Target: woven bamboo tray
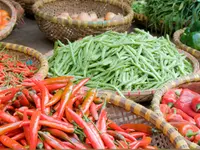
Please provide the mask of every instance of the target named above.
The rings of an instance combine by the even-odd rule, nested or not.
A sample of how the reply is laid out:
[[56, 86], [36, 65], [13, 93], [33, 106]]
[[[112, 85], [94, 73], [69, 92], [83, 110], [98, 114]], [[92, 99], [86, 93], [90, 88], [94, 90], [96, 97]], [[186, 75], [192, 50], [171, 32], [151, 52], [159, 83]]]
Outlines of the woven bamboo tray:
[[6, 10], [9, 14], [11, 19], [10, 20], [10, 21], [6, 27], [2, 30], [0, 30], [0, 40], [4, 39], [5, 38], [10, 34], [13, 29], [14, 25], [15, 26], [17, 19], [17, 14], [15, 8], [10, 1], [4, 0], [0, 0], [0, 9]]
[[[176, 88], [187, 88], [198, 93], [200, 93], [200, 74], [193, 74], [193, 75], [181, 78], [177, 80], [173, 81], [170, 82], [165, 85], [162, 89], [157, 91], [154, 95], [154, 97], [152, 101], [152, 105], [153, 111], [159, 115], [164, 120], [162, 112], [160, 110], [159, 105], [163, 95], [164, 95], [165, 91], [166, 93], [169, 89]], [[187, 141], [189, 145], [190, 148], [199, 149], [200, 149], [200, 146], [192, 142], [188, 141]]]
[[186, 51], [191, 54], [198, 59], [200, 59], [200, 51], [190, 47], [182, 43], [180, 40], [181, 35], [184, 33], [185, 29], [181, 29], [177, 31], [176, 31], [173, 36], [174, 43], [175, 43], [177, 47], [185, 51]]
[[29, 17], [33, 17], [34, 15], [33, 10], [32, 12], [32, 7], [36, 0], [15, 0], [15, 1], [20, 3], [21, 5], [25, 10], [26, 15]]
[[[118, 0], [38, 0], [33, 6], [33, 10], [35, 14], [35, 17], [40, 29], [47, 37], [49, 39], [53, 41], [57, 40], [61, 40], [62, 42], [66, 43], [68, 38], [71, 41], [73, 41], [88, 35], [94, 35], [102, 33], [106, 31], [111, 30], [119, 32], [123, 32], [128, 30], [131, 24], [133, 17], [133, 12], [131, 8], [128, 4], [121, 2]], [[68, 12], [70, 15], [75, 13], [88, 12], [94, 11], [99, 17], [103, 17], [106, 13], [110, 11], [116, 14], [120, 13], [126, 16], [122, 19], [113, 21], [100, 21], [90, 22], [77, 20], [56, 18], [58, 17], [55, 17], [65, 11]]]
[[189, 149], [187, 144], [184, 139], [171, 125], [164, 121], [159, 118], [155, 113], [148, 109], [130, 100], [122, 98], [114, 94], [110, 93], [108, 93], [104, 91], [105, 92], [98, 93], [98, 96], [103, 99], [106, 99], [109, 103], [107, 106], [108, 115], [110, 119], [116, 122], [116, 123], [120, 125], [126, 123], [138, 123], [147, 124], [160, 130], [160, 131], [162, 131], [152, 135], [152, 141], [151, 145], [156, 146], [159, 148], [164, 149], [176, 149], [174, 148], [181, 149]]
[[46, 59], [42, 54], [35, 50], [31, 48], [15, 44], [9, 43], [0, 42], [0, 44], [1, 46], [6, 48], [7, 49], [7, 53], [13, 55], [17, 55], [19, 60], [23, 62], [28, 62], [26, 61], [31, 60], [33, 64], [37, 69], [38, 67], [38, 71], [34, 74], [33, 78], [40, 79], [42, 80], [43, 79], [47, 76], [48, 70], [48, 63]]
[[[153, 95], [157, 89], [151, 89], [151, 90], [135, 91], [137, 92], [126, 91], [122, 92], [126, 97], [136, 102], [140, 102], [151, 101], [153, 97]], [[180, 53], [184, 53], [189, 61], [193, 64], [194, 71], [192, 72], [194, 73], [198, 72], [200, 68], [198, 60], [188, 53], [184, 51], [180, 50], [179, 51]], [[50, 51], [45, 54], [46, 57], [49, 57], [53, 55], [53, 50]]]

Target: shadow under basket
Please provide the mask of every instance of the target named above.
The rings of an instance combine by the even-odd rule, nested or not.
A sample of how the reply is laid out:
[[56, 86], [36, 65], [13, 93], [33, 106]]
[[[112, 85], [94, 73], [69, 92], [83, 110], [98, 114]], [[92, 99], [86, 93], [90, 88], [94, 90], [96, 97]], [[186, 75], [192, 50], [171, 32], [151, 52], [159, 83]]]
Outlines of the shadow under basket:
[[[159, 90], [156, 92], [152, 101], [152, 105], [153, 111], [157, 114], [164, 120], [162, 112], [161, 113], [160, 108], [159, 106], [162, 99], [162, 96], [169, 90], [175, 88], [187, 88], [191, 90], [200, 94], [200, 74], [195, 74], [193, 75], [184, 77], [177, 80], [172, 81], [167, 84], [160, 90]], [[190, 148], [199, 149], [200, 149], [200, 146], [195, 143], [191, 142], [187, 140], [188, 144]]]
[[[61, 40], [62, 42], [67, 43], [67, 39], [73, 41], [86, 36], [99, 34], [109, 30], [120, 32], [124, 32], [128, 30], [131, 24], [133, 17], [133, 12], [130, 6], [126, 3], [121, 2], [117, 0], [43, 0], [39, 0], [34, 4], [33, 9], [35, 16], [37, 22], [40, 29], [47, 37], [49, 39], [53, 41], [57, 40]], [[120, 13], [125, 17], [119, 18], [121, 19], [110, 21], [112, 20], [106, 21], [86, 21], [74, 20], [70, 18], [66, 19], [58, 18], [57, 16], [64, 12], [70, 13], [68, 15], [79, 14], [82, 12], [95, 12], [99, 18], [105, 16], [107, 12], [112, 12], [116, 14]]]
[[156, 129], [159, 129], [161, 132], [156, 133], [151, 136], [152, 140], [152, 141], [151, 145], [163, 149], [175, 149], [173, 148], [182, 149], [188, 149], [188, 146], [184, 139], [171, 125], [166, 122], [161, 120], [154, 112], [132, 101], [118, 96], [112, 93], [102, 91], [98, 93], [98, 97], [102, 99], [106, 99], [108, 103], [107, 106], [108, 118], [114, 121], [119, 125], [127, 123], [131, 123], [138, 124], [140, 123], [149, 125]]

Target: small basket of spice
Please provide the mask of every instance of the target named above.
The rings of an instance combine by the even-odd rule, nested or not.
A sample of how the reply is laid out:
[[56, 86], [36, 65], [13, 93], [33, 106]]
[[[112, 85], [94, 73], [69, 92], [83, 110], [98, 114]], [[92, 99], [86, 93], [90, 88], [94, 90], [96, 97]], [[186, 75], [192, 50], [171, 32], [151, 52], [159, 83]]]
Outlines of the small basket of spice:
[[41, 1], [38, 1], [34, 4], [33, 9], [35, 16], [37, 22], [41, 31], [45, 33], [45, 34], [49, 39], [54, 41], [59, 40], [66, 43], [68, 40], [73, 41], [84, 37], [88, 35], [93, 35], [102, 33], [106, 31], [111, 30], [121, 32], [127, 31], [131, 25], [133, 17], [133, 12], [130, 6], [126, 3], [116, 0], [76, 0], [72, 1], [68, 0], [63, 1], [63, 0], [45, 0]]
[[42, 54], [31, 48], [19, 45], [9, 43], [5, 43], [1, 42], [0, 45], [1, 50], [0, 51], [0, 87], [7, 87], [19, 85], [26, 80], [30, 78], [36, 78], [41, 80], [45, 78], [47, 74], [48, 70], [48, 62]]
[[[33, 80], [27, 85], [23, 87], [13, 88], [0, 91], [1, 98], [4, 94], [4, 100], [1, 105], [0, 116], [1, 120], [0, 127], [0, 138], [3, 148], [22, 149], [26, 147], [33, 149], [39, 148], [42, 149], [121, 149], [170, 149], [174, 148], [181, 149], [188, 149], [188, 146], [183, 137], [169, 124], [160, 119], [154, 112], [140, 105], [111, 93], [103, 91], [99, 92], [94, 89], [90, 89], [87, 91], [83, 91], [82, 86], [90, 79], [86, 78], [78, 82], [74, 81], [73, 77], [69, 76], [61, 76], [63, 77], [50, 78], [40, 81]], [[14, 94], [10, 96], [11, 91], [15, 92]], [[7, 143], [12, 140], [11, 144]], [[8, 103], [13, 99], [12, 103]], [[18, 132], [13, 132], [17, 130]]]
[[178, 48], [180, 48], [186, 51], [194, 56], [198, 59], [200, 58], [200, 43], [199, 45], [200, 41], [200, 21], [197, 21], [195, 22], [189, 27], [182, 29], [179, 30], [175, 32], [173, 38], [174, 42]]
[[200, 144], [200, 136], [199, 132], [200, 128], [200, 113], [199, 109], [200, 101], [200, 91], [199, 93], [200, 85], [200, 74], [193, 74], [195, 75], [188, 76], [168, 83], [160, 90], [156, 92], [152, 101], [152, 107], [154, 111], [155, 112], [161, 117], [164, 119], [177, 129], [185, 139], [187, 139], [190, 148], [200, 149], [199, 142]]
[[0, 0], [0, 19], [4, 21], [1, 21], [0, 26], [0, 40], [4, 39], [5, 38], [10, 34], [14, 27], [16, 23], [17, 19], [17, 14], [15, 8], [10, 1], [4, 0]]

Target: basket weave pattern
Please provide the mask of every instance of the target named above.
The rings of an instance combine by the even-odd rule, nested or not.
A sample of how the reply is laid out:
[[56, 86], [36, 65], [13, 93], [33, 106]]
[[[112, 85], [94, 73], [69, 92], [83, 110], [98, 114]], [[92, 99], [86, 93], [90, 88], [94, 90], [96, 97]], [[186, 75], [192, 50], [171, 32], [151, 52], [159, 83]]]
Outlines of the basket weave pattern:
[[177, 47], [185, 51], [186, 51], [194, 56], [199, 59], [200, 57], [200, 51], [197, 50], [187, 46], [188, 45], [183, 44], [180, 40], [181, 35], [184, 33], [185, 29], [181, 29], [177, 31], [176, 31], [173, 36], [174, 43], [175, 43]]
[[[33, 9], [35, 16], [37, 22], [41, 31], [44, 32], [49, 39], [54, 41], [58, 39], [63, 42], [67, 42], [67, 39], [73, 41], [88, 35], [93, 35], [102, 33], [108, 30], [111, 30], [119, 32], [123, 32], [128, 30], [131, 25], [131, 23], [133, 16], [133, 12], [130, 6], [125, 3], [120, 2], [115, 0], [44, 0], [42, 1], [38, 1], [34, 4]], [[124, 18], [116, 21], [96, 21], [94, 22], [80, 21], [69, 19], [63, 19], [55, 17], [63, 12], [67, 12], [71, 15], [76, 13], [78, 14], [82, 12], [91, 12], [91, 11], [95, 12], [99, 17], [103, 17], [108, 12], [112, 12], [117, 14], [119, 13], [124, 15]]]
[[[194, 75], [184, 77], [174, 81], [167, 83], [162, 89], [157, 91], [154, 95], [154, 97], [152, 101], [152, 107], [154, 112], [160, 116], [164, 120], [162, 112], [161, 112], [159, 107], [162, 97], [166, 91], [167, 92], [169, 89], [176, 88], [187, 88], [194, 91], [198, 93], [200, 93], [200, 74], [192, 74]], [[187, 141], [189, 145], [190, 148], [200, 149], [200, 146], [192, 142], [188, 141]]]
[[6, 0], [0, 0], [0, 9], [6, 10], [9, 14], [11, 18], [9, 23], [8, 24], [3, 30], [0, 30], [0, 40], [4, 39], [5, 38], [10, 34], [14, 27], [16, 23], [17, 19], [17, 14], [15, 9], [11, 2]]
[[150, 125], [162, 131], [162, 133], [154, 134], [152, 136], [152, 142], [151, 144], [160, 148], [165, 149], [175, 148], [182, 149], [188, 149], [188, 147], [183, 137], [180, 136], [180, 135], [172, 126], [165, 122], [161, 120], [160, 119], [155, 113], [148, 109], [130, 100], [122, 98], [114, 94], [107, 92], [103, 91], [105, 92], [100, 92], [99, 91], [98, 96], [104, 99], [106, 99], [109, 104], [107, 108], [109, 118], [113, 120], [118, 124], [131, 123], [142, 123]]
[[17, 55], [20, 61], [25, 62], [29, 60], [32, 60], [34, 66], [38, 68], [37, 74], [36, 72], [33, 77], [36, 78], [43, 79], [47, 76], [48, 70], [48, 63], [46, 59], [42, 54], [35, 50], [31, 48], [15, 44], [0, 42], [0, 44], [8, 50], [7, 52], [10, 54], [15, 55]]
[[27, 15], [28, 14], [30, 16], [34, 16], [32, 9], [32, 7], [36, 0], [15, 0], [15, 1], [20, 3], [23, 8], [25, 9]]

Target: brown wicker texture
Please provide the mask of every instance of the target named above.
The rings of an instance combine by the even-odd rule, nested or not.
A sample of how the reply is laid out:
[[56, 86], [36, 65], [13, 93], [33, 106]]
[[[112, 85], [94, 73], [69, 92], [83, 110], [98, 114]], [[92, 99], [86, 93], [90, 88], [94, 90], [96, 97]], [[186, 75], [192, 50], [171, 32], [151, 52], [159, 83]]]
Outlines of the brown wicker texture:
[[133, 21], [137, 23], [146, 27], [147, 27], [148, 23], [148, 19], [145, 15], [137, 13], [134, 12], [134, 17]]
[[15, 26], [17, 19], [17, 14], [15, 9], [11, 2], [6, 0], [0, 0], [0, 9], [6, 10], [9, 14], [11, 18], [10, 21], [6, 27], [2, 30], [0, 30], [0, 40], [4, 39], [5, 38], [10, 34], [13, 29], [14, 25]]
[[48, 63], [46, 59], [42, 54], [35, 50], [31, 48], [15, 44], [9, 43], [0, 42], [0, 45], [8, 50], [8, 54], [17, 55], [20, 61], [25, 62], [29, 60], [32, 60], [34, 66], [35, 65], [38, 69], [38, 70], [33, 77], [37, 79], [43, 79], [47, 76], [48, 70]]
[[[174, 81], [172, 81], [166, 84], [162, 89], [157, 91], [154, 95], [154, 97], [152, 101], [152, 105], [153, 111], [163, 118], [163, 120], [164, 120], [162, 112], [160, 110], [159, 105], [163, 95], [164, 95], [165, 91], [166, 93], [169, 89], [176, 88], [187, 88], [200, 94], [200, 74], [192, 74], [194, 75], [184, 77]], [[200, 146], [192, 142], [188, 141], [187, 141], [190, 147], [190, 148], [199, 149], [200, 149]]]
[[[153, 97], [153, 95], [157, 89], [152, 89], [150, 90], [146, 90], [134, 92], [128, 91], [124, 91], [123, 94], [128, 98], [136, 102], [140, 102], [151, 101]], [[194, 73], [198, 72], [200, 68], [198, 60], [188, 53], [184, 51], [180, 50], [179, 51], [180, 53], [184, 53], [189, 61], [193, 64], [194, 71], [192, 72]], [[52, 56], [53, 54], [53, 50], [48, 52], [44, 55], [47, 57]]]
[[24, 10], [20, 4], [20, 3], [17, 2], [13, 0], [10, 0], [15, 8], [17, 12], [17, 22], [21, 22], [23, 19], [24, 14]]
[[32, 7], [36, 0], [15, 0], [15, 1], [20, 3], [21, 5], [25, 10], [25, 12], [28, 16], [33, 17], [34, 15], [33, 10], [32, 12]]
[[[88, 35], [93, 35], [102, 33], [108, 30], [111, 30], [119, 32], [123, 32], [128, 30], [131, 24], [133, 17], [133, 12], [130, 6], [117, 0], [39, 0], [34, 4], [33, 9], [35, 16], [37, 22], [41, 31], [45, 33], [45, 34], [49, 39], [54, 41], [59, 39], [66, 44], [67, 40], [73, 41]], [[69, 19], [63, 19], [55, 17], [63, 12], [67, 12], [71, 15], [75, 13], [80, 14], [78, 13], [85, 12], [91, 12], [91, 11], [95, 12], [99, 17], [103, 17], [108, 12], [113, 12], [116, 14], [120, 13], [126, 16], [122, 19], [113, 21], [96, 21], [94, 22], [80, 21]]]
[[109, 103], [107, 106], [108, 115], [109, 119], [113, 120], [114, 121], [118, 124], [120, 125], [126, 123], [139, 123], [151, 125], [154, 128], [161, 130], [161, 132], [152, 135], [152, 141], [151, 145], [156, 146], [159, 148], [164, 149], [170, 149], [174, 148], [181, 149], [188, 149], [188, 146], [185, 141], [183, 137], [169, 124], [164, 121], [160, 120], [160, 119], [155, 113], [148, 109], [130, 100], [122, 98], [114, 94], [110, 93], [108, 93], [104, 91], [105, 92], [98, 93], [98, 96], [102, 98], [102, 99], [106, 99]]
[[181, 29], [177, 31], [176, 31], [173, 36], [174, 43], [175, 43], [177, 47], [185, 51], [186, 51], [191, 54], [198, 59], [200, 59], [200, 51], [190, 47], [182, 43], [180, 40], [181, 35], [184, 33], [185, 29]]
[[134, 0], [121, 0], [121, 2], [124, 2], [130, 5], [131, 5]]

